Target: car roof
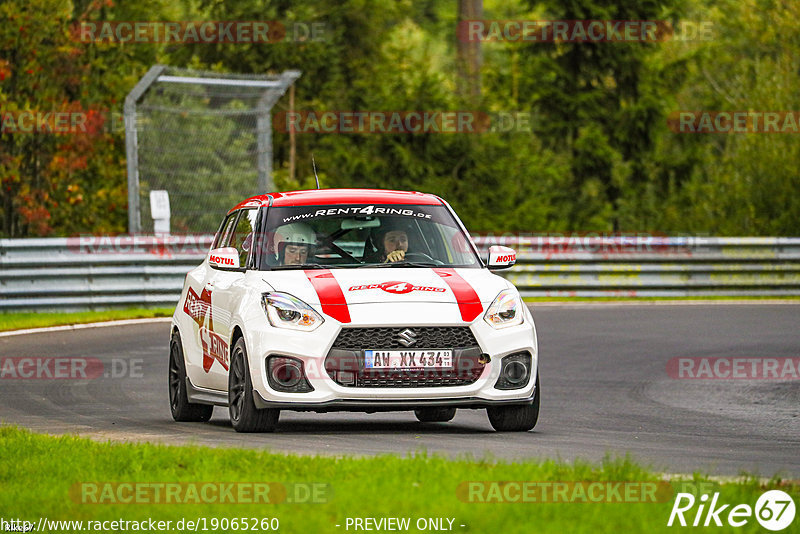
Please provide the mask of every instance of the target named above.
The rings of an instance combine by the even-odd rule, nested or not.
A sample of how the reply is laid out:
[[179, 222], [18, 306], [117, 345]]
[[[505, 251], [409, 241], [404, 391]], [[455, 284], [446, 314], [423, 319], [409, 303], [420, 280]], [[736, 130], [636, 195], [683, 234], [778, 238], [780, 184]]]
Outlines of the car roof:
[[375, 189], [314, 189], [308, 190], [269, 193], [252, 197], [242, 202], [228, 212], [229, 213], [241, 208], [250, 207], [257, 207], [269, 205], [271, 198], [273, 207], [328, 205], [343, 204], [388, 204], [411, 205], [440, 205], [444, 202], [436, 195], [418, 192]]

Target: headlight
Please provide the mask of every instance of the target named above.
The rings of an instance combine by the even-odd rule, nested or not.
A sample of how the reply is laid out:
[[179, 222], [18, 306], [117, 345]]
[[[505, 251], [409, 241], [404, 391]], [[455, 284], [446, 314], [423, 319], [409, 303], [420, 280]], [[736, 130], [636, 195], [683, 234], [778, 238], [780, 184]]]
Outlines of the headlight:
[[323, 323], [324, 319], [314, 309], [304, 302], [289, 294], [275, 292], [263, 294], [262, 302], [270, 324], [275, 327], [304, 331], [313, 331]]
[[508, 289], [500, 292], [486, 311], [484, 319], [488, 324], [497, 329], [520, 325], [523, 321], [523, 312], [519, 309], [522, 304], [521, 299], [514, 290]]

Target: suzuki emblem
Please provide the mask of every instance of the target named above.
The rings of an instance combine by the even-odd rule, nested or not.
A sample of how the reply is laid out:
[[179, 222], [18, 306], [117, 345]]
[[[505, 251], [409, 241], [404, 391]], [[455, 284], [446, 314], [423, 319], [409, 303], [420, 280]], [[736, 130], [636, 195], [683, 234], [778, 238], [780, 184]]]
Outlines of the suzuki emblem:
[[399, 333], [396, 337], [397, 342], [401, 344], [406, 347], [409, 347], [415, 344], [417, 340], [416, 337], [417, 336], [412, 330], [407, 328]]

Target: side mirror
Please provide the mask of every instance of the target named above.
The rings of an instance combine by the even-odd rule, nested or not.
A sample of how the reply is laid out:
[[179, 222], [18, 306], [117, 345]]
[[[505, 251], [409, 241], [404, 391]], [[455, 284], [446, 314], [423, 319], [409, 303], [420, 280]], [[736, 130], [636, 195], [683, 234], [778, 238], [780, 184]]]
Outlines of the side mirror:
[[221, 248], [213, 249], [209, 252], [209, 264], [213, 267], [225, 269], [237, 269], [240, 267], [239, 262], [239, 254], [236, 248], [232, 247], [225, 247]]
[[491, 270], [497, 270], [509, 268], [515, 264], [516, 260], [516, 251], [508, 247], [497, 245], [489, 247], [488, 262], [488, 268]]

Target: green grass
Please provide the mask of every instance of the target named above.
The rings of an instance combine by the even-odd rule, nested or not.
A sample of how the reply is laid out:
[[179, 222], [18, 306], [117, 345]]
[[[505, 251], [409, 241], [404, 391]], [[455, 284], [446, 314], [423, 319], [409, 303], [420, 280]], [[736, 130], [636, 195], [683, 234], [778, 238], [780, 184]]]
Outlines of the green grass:
[[27, 312], [5, 313], [0, 314], [0, 331], [53, 326], [89, 323], [114, 320], [161, 317], [171, 317], [175, 308], [128, 308], [99, 311], [73, 312]]
[[[688, 530], [665, 527], [674, 499], [669, 496], [661, 503], [469, 503], [458, 498], [457, 489], [465, 481], [656, 481], [660, 476], [624, 458], [608, 459], [599, 465], [553, 461], [508, 462], [466, 459], [452, 460], [420, 453], [406, 458], [388, 455], [362, 458], [343, 458], [282, 455], [261, 450], [154, 445], [101, 443], [71, 436], [56, 437], [36, 434], [6, 425], [0, 431], [0, 517], [21, 518], [36, 523], [41, 516], [53, 520], [170, 520], [206, 518], [279, 518], [281, 533], [345, 533], [346, 517], [411, 517], [413, 523], [419, 518], [455, 518], [453, 531], [474, 533], [585, 532], [661, 532]], [[322, 484], [328, 497], [316, 503], [228, 504], [98, 504], [81, 502], [80, 483], [220, 483], [235, 482], [275, 482], [291, 488], [293, 483]], [[798, 486], [775, 479], [763, 484], [753, 477], [737, 482], [727, 482], [717, 486], [723, 502], [754, 504], [765, 488], [779, 488], [798, 496]], [[763, 531], [753, 518], [736, 532]], [[695, 474], [693, 484], [708, 480]], [[715, 533], [735, 530], [714, 528]], [[263, 443], [269, 443], [269, 435], [263, 435]]]

